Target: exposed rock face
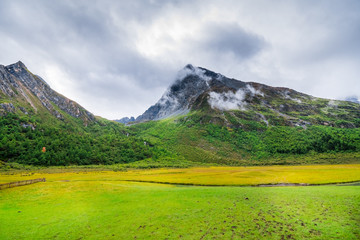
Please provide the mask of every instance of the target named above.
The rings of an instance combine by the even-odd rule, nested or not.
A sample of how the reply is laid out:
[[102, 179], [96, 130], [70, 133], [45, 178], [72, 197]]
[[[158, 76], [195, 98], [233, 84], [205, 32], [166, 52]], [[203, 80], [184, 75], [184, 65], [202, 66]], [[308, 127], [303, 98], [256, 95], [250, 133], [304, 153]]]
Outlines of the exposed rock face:
[[[21, 99], [29, 103], [35, 112], [38, 111], [38, 107], [36, 103], [37, 99], [40, 101], [41, 105], [59, 119], [63, 119], [64, 116], [56, 109], [56, 107], [72, 116], [83, 120], [85, 124], [95, 120], [95, 117], [89, 112], [75, 102], [63, 96], [50, 88], [50, 86], [40, 77], [32, 74], [21, 61], [7, 66], [0, 65], [0, 98], [9, 99], [12, 101], [15, 99]], [[15, 108], [11, 102], [6, 105], [2, 104], [0, 107], [6, 112], [15, 111]], [[19, 106], [19, 110], [27, 114], [26, 108]]]
[[[1, 107], [4, 111], [5, 109], [5, 112], [15, 112], [15, 108], [13, 104], [11, 103], [1, 103], [0, 105], [0, 109]], [[0, 116], [4, 115], [3, 114], [3, 112], [0, 112]]]
[[[188, 65], [179, 72], [176, 80], [166, 91], [159, 101], [136, 119], [137, 122], [152, 120], [157, 120], [187, 113], [191, 110], [201, 110], [224, 115], [223, 112], [231, 112], [234, 117], [240, 119], [255, 120], [265, 122], [267, 126], [272, 122], [280, 120], [285, 125], [306, 127], [306, 125], [314, 124], [333, 125], [333, 123], [326, 121], [327, 117], [323, 118], [318, 116], [329, 116], [333, 118], [342, 120], [360, 118], [360, 105], [347, 102], [316, 98], [287, 88], [273, 87], [262, 84], [251, 82], [244, 82], [237, 80], [228, 78], [220, 74], [208, 70], [204, 68]], [[273, 121], [269, 121], [268, 117], [274, 118]]]
[[176, 81], [169, 87], [161, 98], [156, 104], [152, 106], [143, 114], [136, 118], [136, 121], [156, 120], [176, 115], [185, 114], [190, 110], [193, 104], [199, 95], [203, 93], [209, 89], [224, 77], [204, 69], [200, 68], [196, 68], [189, 64], [183, 69], [179, 72]]

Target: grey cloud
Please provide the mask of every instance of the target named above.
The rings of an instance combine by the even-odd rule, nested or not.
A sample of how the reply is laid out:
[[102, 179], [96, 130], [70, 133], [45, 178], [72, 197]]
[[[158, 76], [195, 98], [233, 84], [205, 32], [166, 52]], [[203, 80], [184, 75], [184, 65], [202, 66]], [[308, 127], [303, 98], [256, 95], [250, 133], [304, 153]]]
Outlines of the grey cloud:
[[[128, 97], [130, 91], [138, 90], [144, 87], [159, 87], [166, 75], [166, 71], [161, 71], [158, 65], [142, 57], [134, 48], [131, 38], [131, 26], [127, 23], [133, 21], [143, 24], [151, 24], [151, 18], [156, 17], [156, 12], [161, 11], [160, 2], [142, 1], [94, 1], [90, 3], [85, 1], [0, 1], [0, 36], [6, 36], [16, 43], [17, 49], [12, 49], [16, 60], [22, 60], [28, 65], [29, 69], [37, 73], [42, 64], [52, 62], [68, 73], [75, 82], [71, 92], [80, 92], [75, 96], [68, 96], [76, 99], [83, 95], [82, 104], [94, 111], [86, 102], [91, 102], [94, 97], [100, 102], [110, 98], [115, 104], [119, 102], [124, 103], [123, 95]], [[121, 77], [133, 82], [133, 87], [126, 85], [119, 86], [118, 82]], [[34, 58], [43, 60], [43, 62], [31, 62]], [[114, 111], [118, 111], [111, 107], [104, 105]], [[2, 64], [9, 64], [12, 62], [2, 62]], [[27, 55], [30, 59], [23, 59]], [[165, 74], [159, 74], [159, 72], [165, 72]], [[137, 95], [134, 91], [133, 96]]]
[[[310, 25], [318, 26], [311, 31], [303, 33], [308, 35], [304, 37], [305, 41], [311, 41], [315, 35], [318, 39], [305, 47], [302, 47], [303, 42], [299, 42], [299, 48], [295, 49], [296, 53], [290, 58], [294, 59], [294, 64], [310, 64], [319, 63], [325, 60], [334, 59], [344, 59], [355, 58], [355, 60], [360, 60], [360, 5], [360, 1], [337, 1], [331, 0], [329, 1], [321, 1], [311, 2], [311, 9], [309, 6], [309, 1], [300, 1], [297, 5], [304, 13], [306, 17], [303, 20], [306, 26], [312, 26]], [[299, 32], [303, 31], [299, 28]]]
[[200, 44], [204, 51], [208, 51], [212, 52], [217, 55], [226, 54], [231, 54], [239, 60], [243, 60], [251, 58], [265, 48], [266, 44], [264, 38], [254, 33], [244, 30], [242, 27], [235, 23], [227, 23], [223, 24], [213, 23], [208, 23], [204, 31], [204, 39]]
[[[77, 101], [95, 114], [110, 118], [120, 118], [124, 116], [141, 114], [149, 106], [157, 101], [176, 75], [176, 71], [188, 63], [209, 68], [222, 74], [242, 80], [262, 81], [270, 85], [286, 86], [318, 96], [336, 97], [348, 95], [357, 95], [360, 91], [358, 67], [360, 63], [360, 6], [359, 1], [276, 1], [272, 2], [260, 0], [244, 1], [180, 1], [147, 0], [127, 1], [105, 0], [63, 0], [59, 1], [37, 0], [1, 0], [0, 7], [0, 64], [9, 64], [21, 59], [34, 73], [41, 75], [48, 81], [60, 81], [65, 90], [61, 93]], [[149, 56], [140, 51], [136, 43], [139, 37], [150, 38], [151, 44], [145, 46], [160, 51], [156, 56]], [[55, 66], [69, 77], [69, 81], [64, 81], [60, 78], [48, 79], [44, 68], [48, 65]], [[331, 81], [324, 73], [324, 68], [334, 71]], [[298, 76], [300, 84], [292, 80], [291, 76]], [[173, 28], [172, 23], [179, 28]]]

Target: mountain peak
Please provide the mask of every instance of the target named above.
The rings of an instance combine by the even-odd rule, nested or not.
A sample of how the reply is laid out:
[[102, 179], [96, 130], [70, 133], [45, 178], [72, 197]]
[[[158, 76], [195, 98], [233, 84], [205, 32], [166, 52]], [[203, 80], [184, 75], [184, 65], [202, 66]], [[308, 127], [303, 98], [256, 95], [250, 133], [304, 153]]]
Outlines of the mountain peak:
[[5, 67], [8, 69], [14, 69], [18, 70], [23, 69], [27, 69], [27, 68], [23, 62], [19, 60], [18, 62], [11, 64]]
[[20, 67], [25, 68], [26, 68], [25, 64], [21, 61], [20, 60], [14, 64], [18, 66]]
[[[5, 99], [10, 103], [18, 103], [20, 111], [27, 114], [32, 111], [36, 112], [41, 109], [45, 109], [57, 118], [64, 120], [64, 112], [74, 117], [82, 119], [85, 125], [89, 122], [95, 121], [95, 117], [89, 112], [75, 102], [63, 96], [52, 89], [50, 87], [42, 78], [31, 73], [21, 61], [19, 61], [4, 67], [0, 68], [0, 94], [3, 94]], [[9, 108], [0, 107], [0, 115], [8, 113]], [[14, 108], [13, 111], [18, 110]]]
[[193, 65], [192, 64], [188, 64], [182, 69], [187, 69], [194, 70], [195, 69]]
[[165, 118], [176, 115], [184, 114], [190, 111], [199, 96], [204, 93], [215, 87], [226, 86], [232, 88], [238, 88], [244, 84], [240, 81], [236, 81], [238, 84], [234, 84], [235, 80], [227, 79], [220, 74], [216, 73], [204, 68], [198, 67], [188, 64], [178, 72], [175, 80], [166, 91], [157, 103], [149, 108], [144, 114], [135, 119], [137, 121], [156, 120]]
[[206, 71], [205, 71], [206, 69], [198, 67], [195, 67], [191, 64], [187, 64], [186, 66], [179, 71], [178, 72], [176, 77], [176, 81], [182, 80], [186, 78], [187, 76], [192, 75], [196, 75], [200, 77], [201, 78], [203, 78]]
[[[136, 119], [137, 122], [152, 120], [157, 120], [173, 116], [186, 114], [192, 110], [198, 110], [212, 116], [216, 116], [229, 124], [230, 120], [224, 117], [224, 112], [227, 112], [234, 117], [236, 116], [242, 119], [263, 122], [267, 125], [272, 124], [280, 124], [292, 126], [300, 126], [305, 127], [310, 124], [317, 124], [329, 126], [335, 126], [337, 120], [347, 120], [360, 117], [359, 105], [338, 101], [316, 98], [311, 96], [291, 89], [279, 87], [273, 87], [258, 83], [252, 82], [243, 82], [235, 79], [231, 79], [202, 67], [198, 67], [188, 64], [178, 72], [176, 79], [169, 87], [157, 103], [152, 106]], [[348, 123], [345, 121], [342, 126], [347, 127], [354, 127], [354, 123]], [[343, 114], [341, 111], [349, 113], [349, 117], [345, 119], [342, 118]], [[313, 116], [322, 116], [320, 119]], [[328, 119], [333, 119], [333, 121], [328, 121]], [[353, 112], [348, 111], [350, 108]]]

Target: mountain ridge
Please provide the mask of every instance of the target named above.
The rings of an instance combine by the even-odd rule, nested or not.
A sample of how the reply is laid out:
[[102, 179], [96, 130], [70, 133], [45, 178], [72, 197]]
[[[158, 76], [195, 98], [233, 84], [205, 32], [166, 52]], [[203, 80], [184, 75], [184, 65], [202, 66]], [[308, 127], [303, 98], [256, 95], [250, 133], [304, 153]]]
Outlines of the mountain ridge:
[[95, 116], [80, 105], [55, 91], [40, 77], [31, 73], [21, 61], [7, 66], [0, 65], [0, 170], [5, 165], [19, 164], [49, 166], [104, 164], [129, 163], [150, 158], [157, 153], [154, 148], [144, 144], [144, 140], [129, 132], [123, 125]]
[[[58, 109], [62, 110], [71, 116], [82, 120], [85, 126], [86, 124], [96, 121], [94, 115], [75, 102], [69, 99], [55, 91], [46, 83], [46, 81], [39, 76], [32, 74], [22, 62], [18, 61], [19, 62], [5, 66], [0, 64], [0, 94], [2, 102], [0, 106], [2, 110], [0, 114], [5, 114], [10, 111], [14, 112], [18, 109], [27, 115], [29, 111], [37, 112], [39, 107], [45, 109], [58, 119], [63, 120], [64, 116]], [[35, 103], [39, 101], [41, 105]], [[23, 102], [20, 105], [19, 101]]]
[[[244, 82], [229, 78], [206, 69], [187, 65], [157, 103], [149, 109], [146, 116], [153, 119], [127, 126], [98, 117], [94, 118], [92, 114], [73, 101], [54, 91], [42, 78], [31, 73], [21, 61], [7, 66], [0, 65], [0, 160], [5, 162], [38, 165], [104, 164], [127, 163], [143, 160], [150, 164], [161, 161], [168, 166], [172, 166], [176, 163], [190, 162], [232, 165], [289, 164], [289, 156], [293, 156], [292, 164], [301, 164], [314, 161], [329, 163], [357, 161], [360, 150], [359, 132], [360, 120], [360, 105], [355, 103], [316, 98], [287, 88], [276, 88], [253, 82]], [[126, 118], [118, 121], [133, 121], [135, 118]], [[318, 153], [326, 160], [318, 160]], [[339, 158], [332, 157], [333, 152], [338, 154]]]
[[[191, 111], [200, 110], [205, 110], [208, 112], [218, 112], [218, 115], [224, 112], [230, 112], [241, 119], [241, 115], [251, 113], [252, 117], [258, 121], [262, 121], [268, 125], [275, 125], [281, 122], [285, 125], [306, 127], [313, 124], [318, 125], [335, 126], [337, 121], [345, 120], [341, 126], [344, 127], [356, 127], [359, 125], [352, 122], [353, 119], [360, 118], [360, 105], [344, 101], [319, 98], [308, 95], [289, 88], [281, 87], [274, 87], [259, 83], [253, 82], [245, 82], [230, 78], [201, 67], [195, 67], [189, 64], [179, 71], [175, 80], [167, 89], [158, 102], [151, 106], [141, 115], [136, 118], [134, 122], [141, 122], [155, 120], [159, 120], [174, 116], [185, 115]], [[229, 120], [224, 119], [225, 122]]]

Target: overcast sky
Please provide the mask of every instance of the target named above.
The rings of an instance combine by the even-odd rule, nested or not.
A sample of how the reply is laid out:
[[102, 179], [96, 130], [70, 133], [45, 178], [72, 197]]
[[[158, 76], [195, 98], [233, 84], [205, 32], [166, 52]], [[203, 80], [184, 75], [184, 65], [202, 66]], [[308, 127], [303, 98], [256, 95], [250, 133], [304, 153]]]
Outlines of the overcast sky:
[[53, 89], [74, 100], [93, 113], [109, 119], [117, 119], [127, 116], [138, 116], [159, 99], [167, 87], [173, 82], [177, 72], [188, 63], [206, 68], [243, 81], [254, 81], [273, 86], [282, 86], [319, 97], [342, 99], [348, 96], [360, 96], [360, 0], [301, 0], [297, 1], [283, 0], [237, 0], [199, 1], [115, 0], [57, 0], [0, 0], [0, 64], [7, 65], [21, 60], [29, 70], [45, 79]]

